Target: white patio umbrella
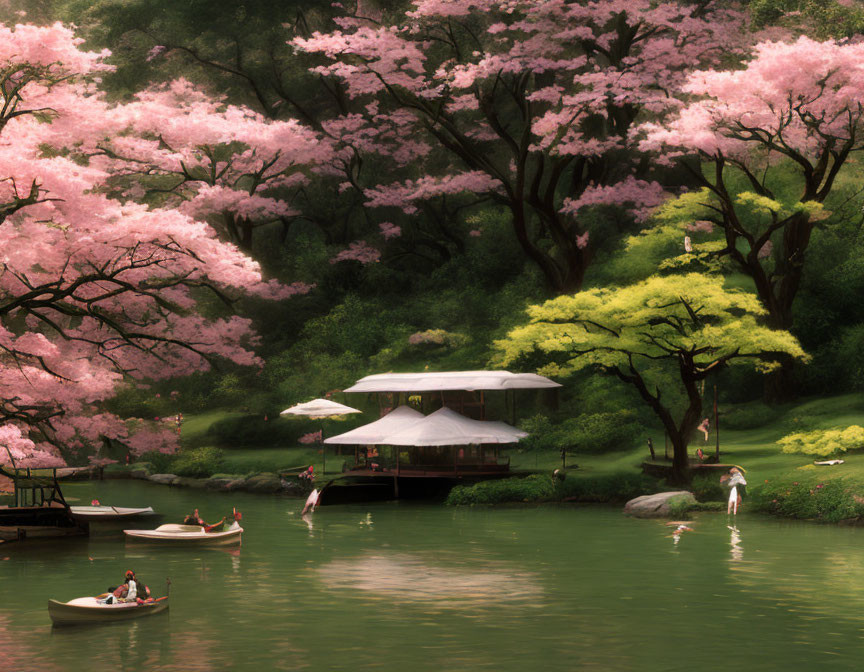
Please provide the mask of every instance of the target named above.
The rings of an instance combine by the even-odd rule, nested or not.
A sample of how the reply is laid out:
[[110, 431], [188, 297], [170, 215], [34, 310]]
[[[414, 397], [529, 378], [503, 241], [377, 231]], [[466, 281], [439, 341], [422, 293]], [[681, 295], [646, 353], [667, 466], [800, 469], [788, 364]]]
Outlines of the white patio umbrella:
[[326, 418], [363, 412], [357, 409], [325, 399], [318, 398], [311, 401], [298, 404], [282, 411], [280, 415], [286, 415], [305, 416], [313, 418]]
[[[295, 416], [308, 417], [312, 419], [326, 419], [356, 413], [363, 413], [360, 410], [325, 399], [318, 398], [308, 402], [297, 404], [281, 412], [279, 416], [284, 416], [288, 415]], [[326, 455], [325, 448], [322, 447], [322, 452], [323, 466], [322, 473], [326, 472]], [[323, 426], [321, 430], [323, 440]]]

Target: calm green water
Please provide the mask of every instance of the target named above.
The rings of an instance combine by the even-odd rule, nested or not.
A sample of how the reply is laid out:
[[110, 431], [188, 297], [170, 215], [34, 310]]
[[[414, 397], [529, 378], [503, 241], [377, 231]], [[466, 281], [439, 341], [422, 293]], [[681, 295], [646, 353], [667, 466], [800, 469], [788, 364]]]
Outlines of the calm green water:
[[[861, 670], [864, 666], [864, 530], [789, 523], [739, 515], [737, 532], [727, 528], [726, 516], [701, 516], [677, 544], [661, 522], [626, 519], [616, 509], [568, 506], [466, 510], [427, 505], [388, 503], [319, 509], [308, 523], [299, 516], [299, 501], [272, 497], [169, 489], [145, 483], [116, 481], [67, 486], [67, 496], [125, 506], [153, 505], [171, 521], [197, 506], [207, 519], [217, 519], [235, 505], [244, 513], [243, 546], [234, 551], [181, 549], [126, 545], [120, 536], [0, 546], [0, 670], [40, 671], [127, 670], [407, 670], [411, 672], [471, 670], [517, 671], [550, 670]], [[170, 613], [127, 623], [52, 629], [46, 608], [48, 597], [67, 599], [100, 592], [117, 583], [131, 567], [161, 595], [165, 575], [172, 578]]]

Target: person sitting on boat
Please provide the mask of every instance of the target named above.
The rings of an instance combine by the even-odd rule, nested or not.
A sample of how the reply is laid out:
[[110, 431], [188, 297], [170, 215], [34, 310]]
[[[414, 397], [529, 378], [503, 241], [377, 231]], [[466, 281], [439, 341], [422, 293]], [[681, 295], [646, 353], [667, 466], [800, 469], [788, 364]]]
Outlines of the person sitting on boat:
[[150, 588], [136, 576], [135, 581], [137, 585], [137, 595], [136, 600], [139, 604], [152, 601]]
[[183, 521], [183, 525], [194, 525], [203, 526], [205, 525], [204, 521], [200, 517], [198, 509], [196, 508], [193, 513], [186, 516]]
[[226, 519], [225, 515], [221, 520], [216, 523], [212, 524], [204, 524], [203, 527], [205, 533], [219, 532], [223, 531], [224, 525]]
[[139, 591], [138, 588], [138, 583], [135, 577], [134, 571], [128, 570], [125, 575], [125, 589], [118, 601], [121, 602], [135, 602], [138, 596]]
[[309, 481], [310, 483], [314, 481], [315, 476], [314, 475], [314, 466], [310, 465], [307, 469], [299, 474], [299, 478], [303, 480]]

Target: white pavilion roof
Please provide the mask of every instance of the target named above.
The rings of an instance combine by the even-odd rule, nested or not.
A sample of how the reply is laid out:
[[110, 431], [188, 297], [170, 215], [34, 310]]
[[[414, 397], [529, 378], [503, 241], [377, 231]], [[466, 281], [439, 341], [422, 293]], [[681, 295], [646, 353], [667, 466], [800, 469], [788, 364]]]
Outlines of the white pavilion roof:
[[467, 391], [556, 388], [562, 385], [545, 377], [530, 373], [513, 373], [506, 371], [463, 371], [457, 372], [384, 373], [366, 376], [344, 391], [361, 393], [378, 392], [427, 392], [463, 390]]
[[397, 446], [439, 446], [514, 443], [529, 435], [502, 422], [472, 420], [447, 407], [444, 407], [415, 422], [409, 427], [384, 438], [380, 443]]
[[378, 420], [333, 437], [324, 440], [324, 444], [354, 445], [377, 445], [386, 444], [385, 438], [399, 432], [424, 419], [424, 415], [418, 411], [403, 404]]

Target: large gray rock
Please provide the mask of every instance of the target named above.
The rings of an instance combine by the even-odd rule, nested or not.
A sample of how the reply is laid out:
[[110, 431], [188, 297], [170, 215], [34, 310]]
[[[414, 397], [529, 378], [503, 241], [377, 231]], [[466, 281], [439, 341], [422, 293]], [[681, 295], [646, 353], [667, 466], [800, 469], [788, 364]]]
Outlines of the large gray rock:
[[179, 478], [176, 474], [152, 474], [147, 477], [148, 480], [157, 483], [162, 484], [166, 484], [170, 485], [175, 483]]
[[691, 504], [696, 502], [694, 495], [688, 491], [672, 491], [637, 497], [627, 502], [624, 508], [624, 514], [642, 518], [666, 517], [672, 515], [670, 508], [670, 502]]

